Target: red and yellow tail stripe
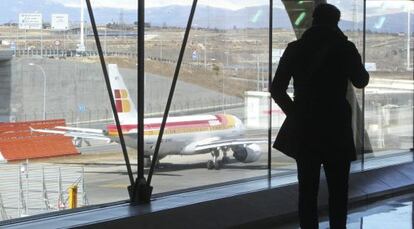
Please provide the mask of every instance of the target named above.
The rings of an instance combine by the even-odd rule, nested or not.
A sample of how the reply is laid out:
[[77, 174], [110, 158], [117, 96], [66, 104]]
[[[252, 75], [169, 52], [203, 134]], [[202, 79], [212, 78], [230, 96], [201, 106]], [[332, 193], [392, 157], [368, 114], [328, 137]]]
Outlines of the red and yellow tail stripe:
[[114, 92], [116, 107], [117, 112], [120, 113], [124, 113], [131, 112], [131, 104], [128, 97], [128, 91], [124, 89], [115, 89]]

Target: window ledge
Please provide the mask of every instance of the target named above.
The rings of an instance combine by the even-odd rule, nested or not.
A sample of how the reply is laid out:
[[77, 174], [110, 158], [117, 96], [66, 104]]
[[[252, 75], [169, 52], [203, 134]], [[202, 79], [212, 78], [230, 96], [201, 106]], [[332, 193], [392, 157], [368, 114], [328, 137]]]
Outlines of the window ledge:
[[[136, 228], [140, 226], [144, 228], [183, 228], [221, 228], [247, 224], [253, 222], [257, 222], [270, 219], [291, 217], [297, 213], [297, 183], [280, 186], [281, 177], [277, 176], [269, 180], [263, 179], [228, 185], [163, 197], [159, 197], [147, 205], [132, 206], [128, 204], [122, 204], [44, 218], [6, 225], [10, 228], [48, 228], [52, 225], [57, 228], [75, 227]], [[350, 179], [349, 202], [353, 203], [399, 192], [414, 189], [414, 163], [410, 162], [351, 174]], [[324, 178], [321, 178], [322, 184], [320, 188], [320, 195], [319, 204], [322, 209], [327, 207], [327, 190]], [[284, 178], [293, 182], [295, 175]]]

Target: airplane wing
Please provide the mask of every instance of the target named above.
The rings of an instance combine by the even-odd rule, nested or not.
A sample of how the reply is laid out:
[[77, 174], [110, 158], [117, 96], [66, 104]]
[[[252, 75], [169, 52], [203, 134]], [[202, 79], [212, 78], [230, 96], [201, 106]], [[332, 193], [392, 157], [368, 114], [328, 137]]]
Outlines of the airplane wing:
[[109, 142], [112, 140], [104, 134], [103, 130], [96, 129], [67, 127], [61, 127], [59, 126], [54, 128], [58, 130], [50, 129], [35, 129], [31, 127], [30, 128], [32, 132], [46, 133], [55, 134], [59, 134], [70, 137], [81, 139], [92, 139], [105, 141]]
[[204, 150], [209, 149], [220, 147], [231, 146], [241, 145], [254, 144], [263, 144], [268, 142], [267, 139], [226, 139], [224, 140], [218, 140], [207, 143], [202, 143], [197, 145], [195, 148], [196, 151], [200, 151]]
[[102, 134], [105, 132], [101, 129], [97, 129], [85, 128], [72, 127], [62, 126], [57, 126], [53, 128], [58, 129], [73, 131], [84, 132], [91, 133]]
[[199, 141], [193, 142], [185, 147], [183, 151], [184, 152], [196, 152], [205, 151], [211, 149], [215, 149], [221, 147], [241, 146], [253, 144], [264, 144], [268, 142], [268, 140], [264, 138], [256, 138], [228, 139], [212, 138], [208, 138], [210, 139], [206, 139]]

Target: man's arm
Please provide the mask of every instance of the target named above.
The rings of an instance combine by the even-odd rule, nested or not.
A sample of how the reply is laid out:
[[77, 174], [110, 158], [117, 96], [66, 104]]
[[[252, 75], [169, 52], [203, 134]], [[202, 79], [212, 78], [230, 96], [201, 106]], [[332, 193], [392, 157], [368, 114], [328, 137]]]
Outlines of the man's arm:
[[271, 90], [271, 95], [274, 100], [288, 117], [293, 111], [293, 101], [289, 96], [286, 91], [288, 87], [292, 74], [290, 65], [292, 64], [291, 61], [293, 61], [291, 55], [292, 50], [289, 45], [285, 51], [281, 58], [272, 83]]
[[361, 60], [361, 57], [357, 49], [353, 43], [349, 41], [347, 49], [347, 57], [346, 61], [347, 63], [346, 70], [350, 80], [355, 87], [360, 88], [366, 87], [369, 81], [369, 75], [364, 66]]

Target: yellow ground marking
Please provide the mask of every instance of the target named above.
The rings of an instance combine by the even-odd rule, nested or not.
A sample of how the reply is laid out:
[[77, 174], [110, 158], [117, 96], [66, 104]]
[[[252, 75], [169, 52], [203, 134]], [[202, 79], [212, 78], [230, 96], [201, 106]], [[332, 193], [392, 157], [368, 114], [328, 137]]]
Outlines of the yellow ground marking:
[[111, 183], [113, 184], [109, 184], [99, 185], [99, 187], [106, 188], [121, 188], [123, 189], [127, 187], [128, 186], [130, 185], [127, 183]]

